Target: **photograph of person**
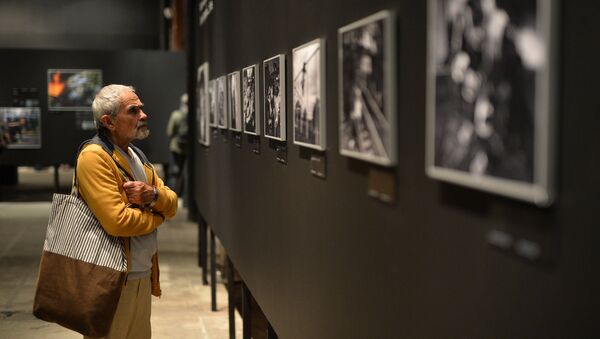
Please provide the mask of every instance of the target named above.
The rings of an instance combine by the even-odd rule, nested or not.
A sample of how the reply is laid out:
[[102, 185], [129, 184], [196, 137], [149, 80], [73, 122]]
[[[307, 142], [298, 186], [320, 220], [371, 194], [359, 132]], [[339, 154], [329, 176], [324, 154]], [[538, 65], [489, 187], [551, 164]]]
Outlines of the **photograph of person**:
[[230, 130], [241, 132], [242, 130], [242, 117], [241, 106], [240, 83], [240, 71], [234, 71], [236, 72], [229, 73], [227, 78], [228, 80], [228, 102], [230, 121]]
[[340, 117], [339, 124], [340, 154], [388, 166], [395, 164], [396, 158], [395, 100], [394, 85], [395, 78], [394, 49], [394, 17], [391, 11], [382, 11], [342, 28], [338, 29], [338, 49], [339, 59]]
[[243, 106], [243, 123], [245, 133], [255, 135], [260, 135], [260, 101], [259, 103], [257, 88], [260, 88], [259, 84], [258, 65], [253, 65], [243, 69], [241, 82], [242, 84]]
[[533, 0], [506, 1], [486, 0], [430, 1], [429, 48], [429, 99], [428, 170], [431, 176], [475, 187], [520, 196], [532, 194], [526, 192], [540, 183], [535, 176], [548, 177], [543, 173], [535, 173], [548, 158], [548, 140], [544, 141], [535, 138], [547, 134], [549, 84], [547, 76], [549, 68], [549, 34], [542, 29], [549, 18], [541, 17], [541, 13], [547, 13], [552, 3]]
[[264, 84], [263, 95], [265, 118], [265, 136], [268, 138], [284, 141], [286, 140], [286, 111], [285, 88], [285, 55], [281, 54], [268, 59], [263, 62], [263, 74]]
[[325, 128], [324, 95], [325, 84], [324, 79], [325, 73], [324, 68], [325, 64], [323, 43], [323, 39], [317, 39], [294, 49], [292, 57], [293, 69], [293, 101], [294, 143], [304, 146], [321, 150], [325, 149]]
[[102, 71], [93, 69], [50, 69], [47, 71], [48, 93], [48, 110], [91, 110], [91, 105], [96, 95], [102, 87]]
[[227, 90], [227, 75], [223, 75], [216, 79], [216, 104], [217, 122], [218, 128], [227, 129], [228, 127]]

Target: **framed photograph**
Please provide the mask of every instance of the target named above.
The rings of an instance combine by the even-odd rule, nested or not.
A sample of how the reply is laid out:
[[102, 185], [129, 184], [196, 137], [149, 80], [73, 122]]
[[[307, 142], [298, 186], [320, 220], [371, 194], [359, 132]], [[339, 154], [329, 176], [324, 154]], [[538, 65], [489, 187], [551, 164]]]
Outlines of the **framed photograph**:
[[229, 125], [231, 130], [242, 132], [242, 121], [241, 92], [240, 75], [240, 71], [234, 71], [236, 72], [229, 73], [227, 78], [228, 82], [228, 103], [230, 123]]
[[325, 82], [325, 50], [324, 39], [316, 39], [294, 49], [292, 54], [293, 72], [293, 131], [294, 143], [303, 146], [320, 150], [325, 150], [326, 145]]
[[553, 132], [555, 81], [556, 1], [532, 0], [517, 0], [500, 2], [477, 0], [467, 2], [430, 0], [428, 4], [428, 53], [426, 170], [429, 177], [535, 203], [542, 206], [549, 205], [553, 199]]
[[285, 55], [281, 54], [268, 59], [263, 62], [263, 77], [264, 83], [263, 94], [265, 121], [265, 136], [268, 138], [284, 141], [286, 140], [286, 108], [285, 85]]
[[216, 127], [217, 125], [217, 114], [216, 85], [216, 81], [217, 80], [213, 79], [208, 82], [208, 92], [209, 114], [209, 126], [212, 127]]
[[260, 109], [259, 92], [256, 88], [260, 88], [259, 75], [258, 70], [259, 66], [257, 64], [244, 68], [242, 71], [242, 78], [241, 80], [242, 84], [243, 106], [243, 125], [245, 134], [260, 135], [261, 131], [260, 130], [261, 123], [260, 114]]
[[52, 111], [67, 110], [91, 110], [91, 106], [96, 94], [102, 89], [102, 71], [98, 69], [50, 69], [47, 71], [48, 97], [48, 109]]
[[223, 129], [227, 129], [228, 125], [227, 92], [227, 77], [228, 76], [224, 75], [216, 79], [216, 112], [217, 124], [218, 128]]
[[209, 115], [208, 81], [209, 71], [209, 65], [206, 61], [198, 68], [197, 75], [197, 103], [196, 114], [198, 130], [198, 142], [205, 146], [210, 146], [210, 138]]
[[10, 143], [6, 147], [10, 149], [41, 149], [41, 111], [39, 107], [0, 107], [0, 119], [5, 127], [9, 135]]
[[396, 76], [395, 57], [395, 17], [392, 11], [382, 11], [338, 29], [339, 86], [339, 138], [341, 154], [385, 166], [396, 165], [396, 103], [395, 80]]

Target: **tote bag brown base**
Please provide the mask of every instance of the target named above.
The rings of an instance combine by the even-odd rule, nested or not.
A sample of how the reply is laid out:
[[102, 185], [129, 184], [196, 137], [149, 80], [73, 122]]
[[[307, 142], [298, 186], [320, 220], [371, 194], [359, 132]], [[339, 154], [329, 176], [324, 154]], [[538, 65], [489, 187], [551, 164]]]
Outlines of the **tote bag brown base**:
[[[108, 334], [113, 319], [105, 315], [115, 313], [120, 295], [121, 288], [125, 279], [125, 274], [114, 270], [86, 263], [49, 252], [43, 252], [39, 279], [45, 283], [38, 287], [34, 303], [34, 314], [37, 318], [51, 322], [55, 322], [60, 325], [90, 337], [101, 337]], [[87, 277], [84, 283], [76, 277]]]
[[126, 278], [127, 264], [122, 239], [107, 234], [86, 204], [75, 195], [54, 194], [40, 266], [33, 310], [33, 314], [40, 319], [55, 323], [90, 337], [101, 337], [108, 334], [117, 306], [122, 288]]

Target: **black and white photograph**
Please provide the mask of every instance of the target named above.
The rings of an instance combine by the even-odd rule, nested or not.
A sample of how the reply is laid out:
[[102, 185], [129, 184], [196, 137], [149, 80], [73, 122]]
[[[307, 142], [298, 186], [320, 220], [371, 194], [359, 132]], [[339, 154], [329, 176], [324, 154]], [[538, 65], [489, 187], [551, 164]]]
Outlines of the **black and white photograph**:
[[241, 78], [242, 85], [243, 107], [243, 125], [245, 134], [260, 135], [260, 128], [261, 124], [260, 115], [260, 103], [257, 89], [260, 87], [258, 68], [260, 67], [257, 64], [247, 67], [242, 70], [242, 80]]
[[228, 129], [228, 117], [227, 86], [227, 75], [223, 75], [216, 79], [216, 102], [217, 124], [218, 128], [223, 129]]
[[229, 114], [229, 128], [234, 131], [241, 132], [242, 130], [242, 118], [241, 95], [240, 71], [234, 71], [236, 72], [229, 73], [227, 77], [228, 85], [228, 97], [227, 95]]
[[216, 96], [217, 98], [216, 91], [217, 93], [216, 86], [216, 81], [215, 79], [211, 79], [208, 83], [208, 92], [209, 114], [209, 126], [212, 127], [216, 127], [217, 125], [217, 103]]
[[339, 86], [339, 132], [340, 154], [385, 166], [393, 166], [396, 162], [396, 127], [395, 56], [395, 17], [392, 11], [382, 11], [338, 29]]
[[284, 141], [286, 140], [286, 109], [285, 86], [285, 55], [281, 54], [268, 59], [263, 62], [263, 72], [264, 86], [263, 91], [265, 136], [268, 138]]
[[325, 96], [325, 52], [324, 39], [316, 39], [294, 49], [292, 54], [293, 84], [293, 129], [294, 143], [303, 146], [320, 150], [324, 150], [326, 141]]
[[52, 111], [67, 110], [91, 110], [91, 105], [96, 95], [102, 87], [102, 71], [97, 69], [51, 69], [47, 70], [48, 109]]
[[0, 119], [5, 127], [8, 134], [9, 142], [6, 148], [13, 149], [37, 149], [41, 148], [41, 112], [39, 107], [0, 107]]
[[520, 0], [504, 1], [486, 0], [452, 1], [430, 0], [428, 17], [427, 142], [427, 174], [434, 178], [543, 205], [549, 204], [553, 198], [551, 169], [553, 136], [552, 117], [555, 104], [551, 103], [554, 78], [552, 71], [554, 38], [551, 34], [555, 1]]
[[210, 146], [210, 135], [209, 118], [208, 85], [209, 67], [207, 61], [198, 68], [197, 75], [197, 100], [196, 115], [198, 130], [198, 142], [205, 146]]

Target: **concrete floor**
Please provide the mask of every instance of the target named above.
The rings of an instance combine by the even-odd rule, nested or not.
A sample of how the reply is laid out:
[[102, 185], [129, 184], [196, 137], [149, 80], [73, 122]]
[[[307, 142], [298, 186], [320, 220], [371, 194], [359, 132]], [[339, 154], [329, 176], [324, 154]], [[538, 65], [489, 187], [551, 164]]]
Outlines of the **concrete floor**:
[[[81, 335], [56, 325], [39, 320], [33, 316], [31, 312], [40, 255], [43, 245], [50, 204], [49, 199], [53, 189], [53, 172], [49, 170], [36, 171], [27, 168], [19, 170], [19, 185], [15, 187], [0, 186], [1, 193], [0, 210], [0, 339], [9, 338], [54, 338], [58, 339], [81, 338]], [[218, 312], [210, 311], [210, 286], [203, 286], [201, 280], [201, 270], [197, 264], [197, 224], [186, 221], [187, 211], [181, 207], [176, 217], [159, 228], [159, 249], [160, 257], [162, 298], [153, 298], [152, 321], [153, 338], [228, 338], [227, 293], [222, 283], [217, 284], [217, 298]], [[60, 170], [61, 191], [68, 190], [71, 172], [68, 168]], [[242, 338], [242, 320], [236, 313], [236, 337]]]

